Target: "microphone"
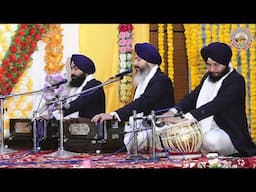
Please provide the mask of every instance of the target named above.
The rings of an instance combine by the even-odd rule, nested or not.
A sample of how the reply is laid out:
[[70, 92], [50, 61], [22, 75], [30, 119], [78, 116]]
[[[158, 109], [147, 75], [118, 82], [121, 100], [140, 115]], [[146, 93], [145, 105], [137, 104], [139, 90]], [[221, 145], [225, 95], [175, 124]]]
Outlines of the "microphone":
[[64, 84], [68, 82], [68, 80], [66, 79], [64, 79], [50, 86], [55, 87], [57, 87], [61, 85], [62, 84]]
[[46, 89], [53, 88], [54, 87], [58, 87], [63, 84], [67, 83], [69, 81], [66, 79], [64, 79], [52, 85], [46, 87]]
[[111, 79], [116, 78], [120, 78], [118, 77], [123, 78], [124, 75], [128, 75], [128, 74], [132, 73], [132, 68], [131, 68], [127, 70], [117, 74], [115, 76], [111, 77]]

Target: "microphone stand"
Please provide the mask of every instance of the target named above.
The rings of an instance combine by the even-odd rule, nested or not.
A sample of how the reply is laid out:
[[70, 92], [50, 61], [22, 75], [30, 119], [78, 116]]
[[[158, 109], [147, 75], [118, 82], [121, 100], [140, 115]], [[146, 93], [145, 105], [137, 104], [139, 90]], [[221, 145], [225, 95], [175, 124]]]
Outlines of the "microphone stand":
[[151, 116], [148, 117], [149, 120], [150, 118], [152, 125], [152, 159], [151, 159], [153, 162], [159, 160], [160, 158], [159, 153], [157, 156], [155, 149], [156, 151], [156, 138], [155, 140], [156, 134], [156, 130], [157, 128], [159, 132], [159, 127], [157, 127], [156, 122], [155, 122], [157, 118], [163, 118], [174, 117], [181, 116], [182, 114], [182, 112], [177, 114], [163, 115], [155, 115], [155, 113], [156, 112], [152, 111]]
[[141, 155], [138, 154], [139, 151], [138, 146], [139, 148], [138, 143], [137, 136], [138, 138], [137, 123], [136, 110], [133, 110], [133, 132], [132, 130], [133, 134], [133, 141], [134, 139], [133, 143], [135, 147], [135, 151], [134, 154], [128, 155], [130, 156], [126, 159], [129, 160], [133, 160], [137, 161], [140, 160], [144, 160], [145, 158]]
[[80, 154], [78, 153], [72, 152], [64, 150], [64, 136], [63, 132], [64, 132], [63, 130], [64, 126], [63, 117], [64, 119], [63, 114], [63, 101], [64, 101], [60, 95], [59, 103], [59, 107], [60, 119], [59, 123], [60, 127], [60, 140], [59, 147], [57, 151], [46, 155], [46, 156], [50, 157], [54, 157], [65, 158], [71, 157]]
[[[151, 112], [151, 115], [144, 117], [136, 117], [136, 111], [133, 111], [133, 130], [128, 132], [128, 133], [132, 133], [134, 134], [133, 139], [134, 137], [135, 153], [130, 155], [127, 159], [130, 160], [144, 160], [145, 158], [138, 154], [138, 143], [137, 138], [138, 132], [143, 131], [150, 129], [152, 130], [152, 134], [151, 155], [151, 159], [148, 159], [149, 162], [154, 162], [158, 160], [159, 160], [159, 158], [156, 153], [156, 131], [157, 125], [156, 127], [155, 120], [158, 118], [163, 118], [172, 117], [176, 115], [155, 115], [155, 111], [153, 109]], [[150, 128], [142, 129], [138, 130], [136, 120], [140, 120], [138, 119], [148, 119], [151, 121], [152, 125], [152, 127]]]
[[155, 112], [156, 111], [152, 110], [151, 115], [149, 119], [151, 120], [152, 126], [152, 142], [151, 155], [152, 153], [151, 161], [154, 162], [159, 160], [159, 157], [157, 157], [156, 152], [156, 127], [155, 122], [157, 115], [156, 117]]
[[63, 118], [64, 120], [63, 113], [63, 103], [68, 99], [72, 97], [75, 97], [95, 90], [99, 88], [112, 83], [118, 81], [123, 78], [123, 76], [119, 76], [121, 77], [110, 78], [105, 82], [101, 84], [91, 88], [87, 89], [76, 94], [74, 94], [64, 98], [62, 97], [52, 102], [51, 104], [59, 103], [60, 121], [60, 140], [59, 147], [57, 151], [46, 155], [46, 156], [51, 157], [55, 157], [64, 158], [74, 156], [80, 154], [78, 153], [72, 152], [64, 150], [64, 144], [63, 146], [64, 140], [64, 136], [63, 131], [64, 123]]
[[124, 76], [121, 76], [117, 77], [112, 77], [110, 78], [106, 81], [98, 85], [87, 89], [75, 94], [65, 97], [55, 100], [49, 104], [54, 104], [59, 102], [60, 101], [64, 102], [65, 101], [70, 98], [80, 96], [78, 95], [82, 95], [91, 91], [93, 91], [101, 87], [103, 87], [110, 84], [118, 81], [124, 78], [122, 77]]
[[[0, 112], [1, 120], [0, 118], [1, 126], [1, 139], [0, 154], [4, 154], [17, 152], [16, 150], [10, 149], [4, 143], [4, 103], [5, 99], [13, 97], [25, 95], [29, 94], [33, 94], [42, 92], [46, 90], [54, 89], [57, 86], [55, 85], [53, 86], [48, 86], [42, 89], [34, 91], [21, 93], [16, 94], [12, 94], [6, 95], [4, 96], [0, 95]], [[36, 139], [37, 134], [36, 133], [36, 128], [37, 127], [33, 127], [33, 151], [35, 152], [39, 151], [38, 150], [36, 143], [37, 142]], [[33, 121], [35, 121], [37, 119], [34, 117], [33, 116], [32, 122]], [[38, 114], [35, 111], [33, 115], [34, 116], [34, 114]], [[35, 126], [35, 122], [34, 125]]]
[[[153, 161], [157, 160], [156, 153], [155, 148], [156, 150], [156, 142], [155, 138], [156, 134], [155, 126], [152, 126], [152, 159]], [[153, 110], [151, 113], [152, 119], [151, 117], [151, 121], [155, 121], [155, 113]]]

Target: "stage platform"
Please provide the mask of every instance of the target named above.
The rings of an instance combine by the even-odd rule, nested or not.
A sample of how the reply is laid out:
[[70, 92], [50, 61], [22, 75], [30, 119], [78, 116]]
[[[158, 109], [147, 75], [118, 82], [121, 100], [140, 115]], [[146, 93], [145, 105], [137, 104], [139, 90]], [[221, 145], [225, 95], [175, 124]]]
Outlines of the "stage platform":
[[205, 168], [230, 168], [234, 169], [239, 168], [249, 168], [256, 169], [256, 157], [214, 157], [208, 158], [205, 156], [188, 156], [182, 155], [178, 158], [170, 154], [164, 157], [158, 158], [152, 158], [146, 154], [139, 156], [144, 158], [129, 158], [132, 157], [125, 153], [110, 154], [98, 154], [80, 153], [74, 156], [66, 158], [60, 157], [49, 157], [50, 152], [51, 153], [55, 151], [41, 151], [37, 153], [27, 150], [23, 150], [12, 153], [4, 154], [0, 154], [0, 168], [5, 168], [9, 169], [16, 168], [48, 168], [53, 169], [60, 168], [81, 169], [86, 168], [93, 169], [98, 168], [137, 169], [137, 168], [142, 169], [156, 169], [187, 168], [196, 168], [200, 169]]

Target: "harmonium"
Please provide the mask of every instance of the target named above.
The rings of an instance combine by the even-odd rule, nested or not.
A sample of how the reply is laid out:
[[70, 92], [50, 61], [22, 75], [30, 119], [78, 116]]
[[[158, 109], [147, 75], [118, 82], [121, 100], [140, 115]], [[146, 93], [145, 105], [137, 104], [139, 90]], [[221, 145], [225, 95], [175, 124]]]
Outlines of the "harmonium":
[[31, 119], [10, 119], [10, 126], [9, 131], [10, 129], [10, 136], [4, 140], [6, 145], [7, 143], [8, 147], [16, 149], [25, 149], [32, 148], [33, 144], [32, 135], [33, 135], [32, 130], [32, 124]]
[[[97, 125], [93, 123], [87, 118], [71, 118], [63, 121], [63, 145], [65, 150], [70, 151], [84, 153], [98, 153], [96, 152], [107, 153], [121, 152], [126, 151], [125, 146], [123, 142], [124, 134], [123, 135], [124, 127], [124, 123], [120, 122], [116, 120], [109, 120], [105, 121], [101, 124]], [[31, 119], [10, 119], [10, 136], [6, 139], [6, 143], [10, 148], [19, 149], [28, 149], [33, 148], [33, 130], [36, 126], [36, 142], [37, 147], [41, 150], [57, 150], [60, 144], [60, 121], [55, 119], [47, 120], [34, 120], [37, 121], [33, 123]]]
[[64, 127], [64, 148], [69, 151], [77, 152], [90, 153], [95, 153], [97, 152], [108, 153], [120, 152], [127, 151], [123, 142], [124, 136], [123, 132], [124, 130], [124, 123], [120, 122], [116, 120], [109, 120], [105, 121], [101, 124], [92, 123], [90, 119], [84, 118], [73, 118], [75, 119], [65, 120]]
[[59, 134], [58, 130], [59, 126], [57, 121], [55, 120], [47, 120], [41, 119], [32, 121], [32, 119], [10, 119], [10, 125], [9, 129], [10, 131], [10, 135], [9, 137], [5, 139], [5, 143], [11, 148], [18, 149], [32, 149], [34, 146], [34, 138], [33, 134], [34, 130], [34, 127], [36, 127], [36, 143], [37, 147], [43, 150], [52, 149], [57, 149], [58, 147], [58, 140]]

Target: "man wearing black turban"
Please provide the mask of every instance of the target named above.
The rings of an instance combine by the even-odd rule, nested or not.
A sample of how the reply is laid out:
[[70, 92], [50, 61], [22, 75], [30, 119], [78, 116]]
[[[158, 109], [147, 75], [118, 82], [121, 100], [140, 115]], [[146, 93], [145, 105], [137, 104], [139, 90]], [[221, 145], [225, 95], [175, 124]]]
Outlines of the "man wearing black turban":
[[[135, 110], [138, 116], [149, 115], [153, 110], [158, 112], [173, 106], [174, 102], [174, 98], [173, 87], [171, 79], [162, 72], [159, 67], [162, 61], [161, 57], [158, 50], [150, 43], [137, 43], [135, 46], [135, 54], [134, 68], [136, 72], [134, 79], [136, 89], [133, 101], [126, 105], [108, 114], [103, 113], [96, 115], [91, 120], [96, 123], [100, 122], [101, 123], [105, 120], [109, 120], [113, 118], [117, 119], [120, 121], [128, 121], [129, 119], [129, 124], [125, 128], [126, 133], [133, 129], [133, 111]], [[137, 142], [138, 146], [140, 146], [139, 150], [148, 149], [151, 145], [150, 143], [152, 139], [150, 138], [152, 134], [149, 129], [149, 131], [142, 131], [138, 133]], [[133, 134], [125, 134], [124, 142], [129, 153], [133, 153], [136, 149]], [[144, 126], [140, 119], [137, 123], [137, 128], [141, 128]]]
[[256, 155], [256, 147], [250, 138], [245, 108], [245, 98], [246, 92], [245, 81], [242, 75], [232, 68], [231, 64], [232, 50], [227, 44], [218, 42], [213, 42], [201, 49], [201, 55], [206, 63], [207, 71], [208, 71], [203, 77], [199, 85], [180, 102], [170, 109], [170, 113], [173, 115], [178, 112], [183, 112], [185, 118], [173, 117], [163, 120], [168, 123], [171, 122], [173, 123], [183, 121], [187, 119], [196, 119], [202, 127], [203, 141], [201, 149], [206, 152], [216, 152], [221, 155], [252, 156]]
[[[69, 87], [71, 91], [69, 95], [78, 95], [75, 97], [71, 97], [71, 101], [70, 101], [64, 105], [64, 116], [69, 116], [74, 118], [77, 117], [92, 118], [96, 114], [105, 112], [105, 95], [104, 90], [102, 87], [80, 95], [78, 94], [86, 90], [95, 87], [101, 84], [101, 82], [97, 80], [93, 77], [93, 73], [96, 71], [94, 62], [88, 57], [80, 54], [73, 54], [71, 58], [70, 64], [71, 70], [71, 80], [69, 83]], [[76, 114], [78, 111], [78, 115]]]

